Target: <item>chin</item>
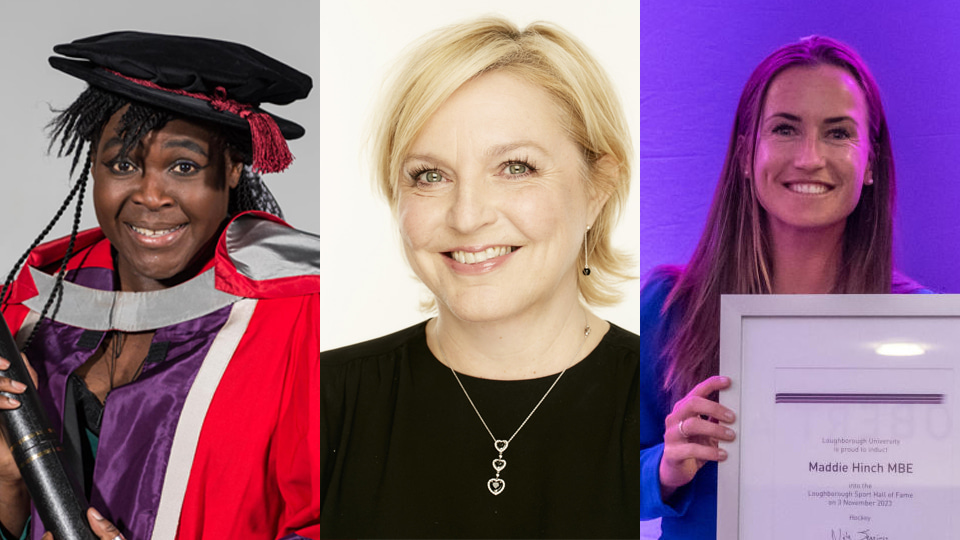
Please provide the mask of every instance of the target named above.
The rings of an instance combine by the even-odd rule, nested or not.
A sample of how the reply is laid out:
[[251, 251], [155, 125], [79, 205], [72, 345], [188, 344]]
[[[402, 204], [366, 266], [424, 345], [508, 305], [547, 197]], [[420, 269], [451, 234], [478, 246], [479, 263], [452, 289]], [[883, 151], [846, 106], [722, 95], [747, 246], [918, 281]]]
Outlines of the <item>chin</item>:
[[134, 266], [132, 274], [139, 279], [153, 281], [168, 286], [176, 285], [195, 276], [187, 275], [188, 265], [178, 264], [173, 265], [163, 264], [144, 264]]
[[844, 223], [847, 216], [838, 211], [823, 211], [819, 209], [816, 211], [794, 211], [766, 212], [768, 221], [768, 225], [774, 222], [778, 223], [782, 226], [797, 230], [808, 230], [813, 231], [831, 228], [839, 223]]
[[841, 224], [845, 223], [845, 217], [838, 219], [835, 217], [826, 218], [817, 216], [796, 219], [790, 224], [796, 228], [812, 230], [824, 230], [831, 229]]
[[[138, 264], [133, 264], [132, 268], [136, 274], [150, 279], [161, 280], [168, 279], [183, 271], [185, 265], [179, 264], [170, 264], [175, 261], [179, 263], [179, 259], [171, 256], [168, 261], [160, 259], [142, 261]], [[167, 257], [162, 258], [167, 259]]]
[[495, 322], [506, 318], [516, 313], [519, 309], [516, 303], [516, 297], [512, 301], [503, 298], [499, 295], [486, 293], [488, 294], [461, 294], [454, 297], [448, 297], [443, 301], [439, 296], [436, 301], [458, 319], [465, 322], [478, 323]]

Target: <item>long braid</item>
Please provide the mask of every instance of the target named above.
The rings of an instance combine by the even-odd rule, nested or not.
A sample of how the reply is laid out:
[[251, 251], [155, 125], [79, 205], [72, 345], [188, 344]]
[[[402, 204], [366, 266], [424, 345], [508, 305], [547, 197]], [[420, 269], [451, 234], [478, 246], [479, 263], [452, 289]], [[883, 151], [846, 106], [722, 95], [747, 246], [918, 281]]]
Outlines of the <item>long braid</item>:
[[[72, 255], [78, 229], [84, 193], [90, 172], [92, 153], [109, 118], [125, 106], [130, 105], [121, 119], [118, 133], [123, 139], [122, 153], [126, 153], [150, 131], [161, 129], [176, 116], [168, 111], [145, 104], [131, 101], [119, 95], [90, 86], [66, 109], [53, 111], [58, 115], [49, 123], [50, 143], [48, 150], [52, 153], [55, 149], [58, 156], [72, 156], [70, 174], [73, 175], [86, 153], [86, 161], [76, 183], [51, 220], [9, 272], [0, 291], [0, 303], [4, 310], [12, 292], [11, 285], [30, 254], [46, 237], [78, 194], [73, 227], [66, 253], [57, 276], [56, 284], [44, 307], [41, 320], [53, 305], [53, 315], [58, 310], [63, 288], [66, 265]], [[240, 183], [230, 194], [230, 215], [251, 209], [265, 211], [282, 217], [280, 206], [256, 173], [245, 167]], [[249, 133], [222, 129], [221, 134], [227, 144], [245, 164], [251, 160]], [[39, 323], [28, 340], [32, 340]], [[85, 154], [83, 148], [90, 144]]]
[[[72, 256], [79, 228], [86, 185], [88, 180], [91, 165], [92, 147], [87, 154], [87, 159], [74, 190], [79, 189], [74, 214], [74, 218], [70, 237], [64, 258], [57, 273], [54, 287], [44, 306], [37, 323], [22, 346], [23, 351], [27, 349], [37, 333], [46, 315], [50, 311], [50, 320], [54, 318], [59, 309], [63, 293], [63, 282], [65, 277], [67, 264]], [[55, 302], [55, 306], [51, 313], [50, 308]]]
[[232, 216], [248, 210], [258, 210], [272, 214], [283, 219], [283, 214], [278, 202], [261, 179], [259, 174], [253, 171], [250, 167], [245, 165], [242, 172], [237, 186], [231, 192], [229, 203], [228, 213]]
[[82, 202], [84, 188], [89, 170], [89, 160], [90, 152], [88, 152], [88, 162], [81, 174], [81, 177], [69, 193], [51, 220], [33, 242], [21, 256], [10, 271], [7, 276], [0, 292], [0, 302], [5, 307], [11, 292], [11, 285], [15, 278], [17, 273], [31, 253], [45, 238], [60, 219], [72, 200], [78, 192], [81, 193], [80, 198]]
[[[80, 194], [76, 208], [74, 222], [66, 256], [57, 275], [57, 283], [46, 303], [41, 320], [52, 304], [55, 296], [58, 310], [65, 266], [71, 256], [78, 230], [84, 190], [89, 178], [92, 153], [102, 131], [111, 116], [130, 102], [126, 98], [94, 87], [89, 87], [66, 109], [56, 111], [57, 115], [48, 125], [50, 136], [49, 152], [56, 150], [57, 157], [72, 156], [70, 174], [74, 173], [84, 155], [86, 159], [78, 180], [51, 220], [10, 270], [0, 291], [0, 301], [5, 309], [11, 290], [11, 284], [30, 254], [46, 237], [60, 219], [76, 195]], [[132, 104], [127, 113], [141, 122], [147, 117], [152, 117], [153, 130], [159, 124], [164, 125], [169, 118], [160, 111], [138, 104]], [[136, 124], [132, 124], [126, 113], [121, 121], [125, 150], [137, 142], [130, 136], [131, 132], [146, 133]], [[152, 115], [143, 113], [144, 108], [157, 112]], [[32, 340], [38, 324], [28, 340]], [[89, 144], [87, 151], [82, 151]]]
[[86, 143], [96, 143], [103, 128], [111, 116], [126, 104], [127, 100], [117, 95], [89, 86], [70, 106], [63, 110], [55, 110], [58, 114], [47, 126], [50, 131], [50, 143], [48, 151], [52, 152], [59, 141], [59, 147], [56, 152], [59, 157], [73, 155], [70, 171], [72, 176], [83, 155], [83, 148]]

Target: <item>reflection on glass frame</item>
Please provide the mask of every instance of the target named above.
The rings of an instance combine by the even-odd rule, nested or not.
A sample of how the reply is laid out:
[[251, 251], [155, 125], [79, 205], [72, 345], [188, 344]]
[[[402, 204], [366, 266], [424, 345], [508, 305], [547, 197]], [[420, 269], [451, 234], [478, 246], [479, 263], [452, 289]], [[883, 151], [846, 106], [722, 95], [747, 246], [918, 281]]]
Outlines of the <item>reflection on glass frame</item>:
[[960, 539], [960, 520], [954, 515], [960, 503], [960, 449], [957, 426], [960, 409], [960, 295], [729, 295], [722, 297], [721, 318], [720, 372], [734, 381], [730, 389], [721, 393], [720, 402], [738, 413], [735, 443], [721, 445], [730, 455], [719, 467], [718, 504], [718, 538], [747, 540], [777, 538], [819, 539], [900, 538]]

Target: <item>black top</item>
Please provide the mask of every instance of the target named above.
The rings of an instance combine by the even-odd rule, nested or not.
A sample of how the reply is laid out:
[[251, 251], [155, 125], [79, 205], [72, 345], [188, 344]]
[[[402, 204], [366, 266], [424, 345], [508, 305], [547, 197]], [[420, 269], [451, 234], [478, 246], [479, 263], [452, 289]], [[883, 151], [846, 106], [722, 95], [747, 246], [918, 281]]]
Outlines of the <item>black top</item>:
[[[639, 538], [640, 473], [639, 464], [638, 386], [639, 337], [613, 325], [588, 357], [569, 369], [503, 454], [505, 489], [495, 497], [486, 484], [495, 474], [492, 463], [498, 456], [492, 440], [449, 369], [433, 356], [426, 344], [425, 322], [394, 334], [321, 354], [321, 451], [321, 534], [323, 538], [542, 538]], [[557, 377], [553, 376], [515, 382], [459, 376], [496, 438], [508, 439]]]

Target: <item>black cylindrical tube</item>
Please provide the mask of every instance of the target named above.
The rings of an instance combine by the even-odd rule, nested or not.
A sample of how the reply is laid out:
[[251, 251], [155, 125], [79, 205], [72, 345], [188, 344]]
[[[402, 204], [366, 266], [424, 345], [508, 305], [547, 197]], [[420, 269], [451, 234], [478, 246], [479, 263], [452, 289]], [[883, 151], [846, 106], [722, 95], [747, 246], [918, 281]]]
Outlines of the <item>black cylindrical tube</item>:
[[97, 540], [88, 526], [85, 513], [87, 504], [61, 459], [62, 447], [46, 416], [38, 394], [9, 329], [4, 320], [0, 316], [0, 355], [12, 364], [7, 370], [0, 370], [0, 375], [24, 383], [28, 387], [21, 395], [1, 394], [17, 399], [22, 405], [14, 410], [0, 410], [0, 428], [17, 464], [44, 527], [53, 533], [55, 540]]

